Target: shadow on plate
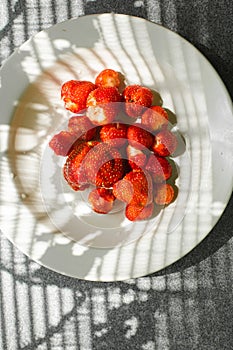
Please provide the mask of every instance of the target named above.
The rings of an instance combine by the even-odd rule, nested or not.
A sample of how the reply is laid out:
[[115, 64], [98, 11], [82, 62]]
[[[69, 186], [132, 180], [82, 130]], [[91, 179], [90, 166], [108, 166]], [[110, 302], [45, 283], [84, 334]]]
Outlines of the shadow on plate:
[[152, 277], [170, 274], [184, 270], [203, 261], [214, 254], [230, 240], [233, 236], [233, 222], [232, 218], [233, 204], [233, 194], [223, 214], [215, 226], [202, 242], [201, 242], [190, 252], [178, 261], [171, 265], [157, 272], [150, 275]]

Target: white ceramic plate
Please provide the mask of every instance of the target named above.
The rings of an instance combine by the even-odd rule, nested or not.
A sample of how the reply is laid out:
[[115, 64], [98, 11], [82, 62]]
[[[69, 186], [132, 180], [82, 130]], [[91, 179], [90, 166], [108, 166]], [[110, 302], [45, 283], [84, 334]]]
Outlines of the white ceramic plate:
[[[39, 33], [23, 45], [10, 57], [1, 70], [0, 104], [1, 108], [0, 143], [0, 226], [4, 234], [22, 251], [32, 259], [57, 272], [78, 278], [97, 281], [117, 281], [146, 275], [155, 272], [176, 261], [193, 249], [212, 229], [220, 217], [231, 195], [233, 183], [233, 116], [230, 98], [220, 78], [210, 64], [192, 45], [176, 34], [160, 26], [139, 18], [124, 15], [103, 14], [82, 17], [64, 22]], [[91, 80], [104, 68], [112, 68], [122, 72], [126, 77], [128, 84], [137, 83], [157, 90], [163, 98], [163, 105], [176, 114], [178, 127], [186, 141], [186, 151], [176, 159], [179, 169], [178, 187], [179, 193], [177, 200], [162, 211], [156, 221], [151, 221], [126, 225], [129, 235], [136, 232], [131, 240], [116, 240], [118, 219], [114, 213], [105, 217], [100, 216], [90, 223], [75, 221], [76, 235], [72, 236], [67, 232], [60, 232], [54, 224], [54, 217], [58, 217], [66, 222], [67, 231], [75, 215], [69, 200], [54, 196], [59, 205], [51, 221], [51, 213], [45, 202], [46, 185], [42, 180], [46, 157], [50, 157], [47, 146], [51, 137], [68, 116], [60, 100], [60, 88], [62, 83], [70, 79]], [[103, 241], [98, 240], [107, 226]], [[49, 172], [54, 173], [57, 169], [50, 168]], [[88, 226], [87, 235], [82, 233]]]

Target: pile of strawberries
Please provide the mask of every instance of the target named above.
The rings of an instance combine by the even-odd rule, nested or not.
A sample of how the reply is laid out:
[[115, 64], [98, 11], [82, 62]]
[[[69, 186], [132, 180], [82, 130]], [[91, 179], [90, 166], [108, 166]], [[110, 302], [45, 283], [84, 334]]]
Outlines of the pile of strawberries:
[[87, 81], [70, 80], [63, 84], [61, 90], [61, 97], [67, 110], [75, 114], [69, 118], [67, 129], [53, 136], [49, 144], [55, 154], [66, 158], [63, 170], [64, 178], [73, 190], [78, 191], [89, 189], [88, 199], [94, 211], [103, 214], [109, 213], [113, 208], [115, 199], [125, 202], [125, 217], [131, 221], [142, 220], [151, 217], [156, 208], [169, 204], [175, 199], [176, 187], [172, 178], [174, 168], [171, 156], [177, 148], [177, 138], [171, 131], [169, 127], [168, 113], [163, 107], [153, 104], [154, 94], [149, 88], [137, 84], [125, 86], [123, 75], [111, 69], [105, 69], [98, 74], [94, 83]]

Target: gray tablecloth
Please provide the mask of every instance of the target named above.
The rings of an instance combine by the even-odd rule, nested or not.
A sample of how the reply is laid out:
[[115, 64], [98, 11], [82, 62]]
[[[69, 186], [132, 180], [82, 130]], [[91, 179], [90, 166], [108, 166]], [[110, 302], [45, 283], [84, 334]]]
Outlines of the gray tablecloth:
[[[189, 254], [171, 266], [155, 274], [129, 281], [113, 283], [105, 283], [89, 282], [65, 277], [40, 266], [26, 257], [1, 234], [0, 245], [0, 349], [9, 350], [60, 350], [123, 349], [160, 350], [177, 349], [224, 350], [233, 348], [233, 238], [233, 196], [230, 201], [221, 219], [206, 239]], [[60, 0], [0, 0], [0, 60], [1, 64], [19, 46], [32, 35], [43, 29], [70, 18], [93, 13], [111, 12], [128, 14], [146, 18], [173, 30], [187, 39], [199, 49], [209, 60], [219, 73], [230, 93], [233, 97], [233, 4], [231, 0], [218, 1], [146, 0], [125, 1], [81, 0], [68, 1]]]

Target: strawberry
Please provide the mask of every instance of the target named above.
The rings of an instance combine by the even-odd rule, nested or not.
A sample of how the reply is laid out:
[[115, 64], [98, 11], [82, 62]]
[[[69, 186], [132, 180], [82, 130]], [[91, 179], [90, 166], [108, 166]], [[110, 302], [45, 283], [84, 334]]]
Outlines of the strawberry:
[[130, 180], [123, 178], [123, 179], [116, 182], [113, 186], [113, 193], [116, 198], [121, 201], [128, 203], [132, 200], [134, 192], [134, 188], [132, 183]]
[[141, 119], [141, 123], [147, 128], [152, 131], [157, 131], [164, 127], [168, 125], [168, 115], [165, 109], [159, 106], [152, 106], [146, 110], [142, 115]]
[[155, 183], [159, 183], [164, 182], [171, 177], [172, 173], [172, 167], [168, 160], [166, 158], [157, 156], [153, 154], [152, 153], [149, 157], [145, 166], [145, 168], [150, 174], [152, 178]]
[[132, 199], [130, 202], [131, 204], [142, 205], [147, 205], [152, 202], [152, 197], [153, 187], [152, 180], [150, 174], [146, 171], [138, 170], [140, 171], [132, 171], [126, 174], [124, 178], [132, 182], [134, 191]]
[[122, 123], [111, 123], [101, 127], [100, 134], [100, 139], [104, 142], [105, 142], [114, 147], [120, 148], [121, 147], [126, 143], [127, 139], [127, 125], [126, 125]]
[[108, 189], [101, 187], [99, 188], [97, 188], [99, 195], [107, 201], [112, 202], [116, 199], [114, 195], [113, 196], [113, 192], [112, 189]]
[[119, 105], [114, 102], [121, 102], [121, 95], [116, 87], [99, 87], [92, 91], [88, 96], [86, 104], [87, 108], [87, 115], [92, 123], [96, 125], [105, 125], [112, 122], [118, 113], [119, 111]]
[[83, 190], [88, 187], [86, 174], [83, 168], [83, 161], [88, 153], [91, 149], [92, 148], [92, 144], [87, 142], [80, 142], [73, 150], [69, 155], [67, 158], [63, 168], [63, 174], [65, 179], [70, 186], [72, 188], [76, 191], [81, 190]]
[[170, 155], [174, 153], [177, 147], [177, 139], [175, 135], [170, 131], [166, 129], [163, 129], [155, 135], [154, 143], [153, 143], [151, 148], [155, 154], [161, 156], [165, 157]]
[[75, 133], [80, 140], [89, 141], [95, 136], [96, 132], [96, 127], [92, 124], [87, 116], [74, 116], [70, 118], [68, 124], [68, 130], [71, 132]]
[[104, 188], [96, 188], [91, 191], [88, 197], [88, 199], [91, 205], [92, 205], [92, 209], [96, 212], [102, 214], [106, 214], [111, 211], [113, 207], [113, 203], [115, 199], [114, 194], [113, 196], [112, 191]]
[[65, 156], [67, 156], [68, 155], [77, 139], [77, 135], [75, 133], [68, 131], [62, 131], [57, 134], [53, 136], [49, 143], [50, 148], [54, 151], [56, 155]]
[[128, 145], [126, 149], [128, 161], [132, 169], [138, 170], [144, 166], [146, 162], [147, 157], [145, 153], [144, 152], [130, 145]]
[[169, 184], [165, 183], [166, 184], [157, 184], [155, 188], [154, 202], [158, 205], [167, 205], [171, 203], [174, 199], [175, 193], [173, 186]]
[[125, 175], [123, 179], [119, 183], [115, 183], [113, 187], [113, 193], [116, 198], [125, 202], [128, 203], [139, 206], [144, 206], [152, 202], [152, 194], [153, 188], [152, 181], [151, 177], [148, 172], [140, 171], [131, 171]]
[[151, 203], [146, 206], [140, 206], [129, 204], [126, 206], [125, 211], [125, 215], [128, 220], [133, 221], [144, 220], [150, 218], [153, 212], [154, 206], [154, 205], [155, 204]]
[[97, 88], [97, 86], [91, 82], [87, 81], [70, 80], [70, 81], [65, 82], [62, 86], [61, 91], [61, 97], [64, 102], [65, 106], [66, 109], [74, 113], [78, 113], [86, 108], [86, 101], [88, 96], [90, 92]]
[[113, 186], [114, 183], [121, 179], [124, 175], [124, 170], [123, 161], [121, 155], [118, 150], [110, 146], [106, 143], [97, 143], [91, 150], [87, 155], [84, 160], [83, 166], [87, 177], [90, 183], [99, 187], [104, 187], [108, 188]]
[[95, 84], [99, 87], [114, 87], [119, 88], [121, 82], [119, 73], [112, 69], [105, 69], [99, 73], [95, 80]]
[[112, 187], [114, 184], [116, 182], [123, 177], [124, 173], [124, 169], [122, 159], [117, 155], [118, 151], [117, 152], [116, 150], [115, 155], [116, 158], [108, 161], [102, 165], [97, 174], [96, 179], [96, 185], [101, 186], [108, 188]]
[[147, 148], [149, 149], [152, 145], [154, 138], [152, 134], [148, 131], [141, 127], [141, 124], [137, 123], [133, 124], [135, 125], [130, 125], [128, 128], [127, 132], [127, 136], [129, 144], [135, 148], [141, 150]]
[[127, 114], [131, 117], [136, 118], [142, 113], [145, 108], [143, 107], [150, 107], [152, 104], [153, 98], [153, 94], [151, 90], [149, 88], [138, 85], [134, 84], [136, 85], [130, 85], [128, 86], [124, 89], [122, 94], [125, 102], [126, 102], [125, 106], [125, 110]]

